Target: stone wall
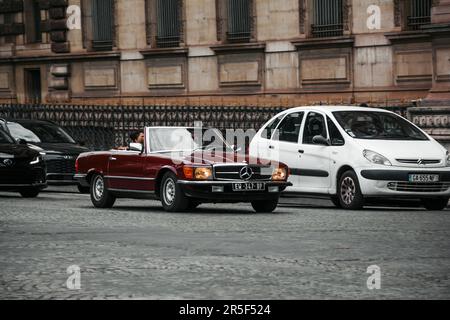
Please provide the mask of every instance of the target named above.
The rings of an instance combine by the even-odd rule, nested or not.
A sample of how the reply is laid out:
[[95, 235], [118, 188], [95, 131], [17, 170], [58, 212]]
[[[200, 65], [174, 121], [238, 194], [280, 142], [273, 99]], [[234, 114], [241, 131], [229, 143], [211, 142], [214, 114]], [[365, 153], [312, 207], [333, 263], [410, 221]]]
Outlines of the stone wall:
[[[440, 25], [413, 32], [404, 30], [405, 13], [401, 10], [406, 0], [344, 0], [345, 6], [344, 32], [342, 37], [318, 39], [311, 38], [312, 0], [253, 0], [253, 34], [251, 43], [228, 44], [220, 37], [221, 27], [218, 6], [221, 0], [182, 0], [181, 22], [183, 27], [182, 48], [155, 48], [147, 41], [149, 20], [148, 7], [145, 0], [115, 0], [114, 39], [114, 50], [105, 52], [92, 51], [88, 44], [91, 14], [85, 0], [48, 1], [59, 10], [55, 18], [61, 18], [60, 7], [79, 6], [82, 13], [82, 29], [65, 30], [64, 37], [69, 53], [55, 53], [51, 43], [27, 44], [22, 35], [17, 35], [13, 43], [7, 43], [0, 34], [0, 102], [26, 102], [26, 90], [23, 80], [23, 71], [31, 66], [41, 68], [43, 102], [104, 103], [155, 103], [180, 104], [187, 101], [191, 104], [211, 103], [216, 104], [283, 105], [287, 106], [317, 103], [354, 103], [365, 102], [375, 105], [408, 105], [414, 100], [427, 99], [438, 100], [447, 99], [450, 88], [450, 41], [446, 27], [450, 22], [447, 12], [448, 0], [434, 1], [433, 17]], [[368, 23], [379, 8], [379, 28], [372, 29]], [[21, 14], [17, 13], [14, 21], [23, 21]], [[43, 18], [47, 19], [48, 11], [42, 10]], [[5, 14], [0, 12], [0, 23]]]

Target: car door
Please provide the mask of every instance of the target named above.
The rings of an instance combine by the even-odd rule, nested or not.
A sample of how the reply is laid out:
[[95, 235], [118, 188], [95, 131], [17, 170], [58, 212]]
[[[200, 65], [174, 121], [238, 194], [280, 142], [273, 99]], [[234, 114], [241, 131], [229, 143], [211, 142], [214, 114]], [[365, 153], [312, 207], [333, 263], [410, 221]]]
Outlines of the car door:
[[145, 155], [137, 151], [112, 151], [110, 158], [109, 156], [108, 171], [108, 175], [104, 177], [108, 179], [108, 187], [111, 189], [136, 191], [137, 190], [146, 190], [145, 179], [143, 176], [143, 158]]
[[270, 121], [262, 131], [260, 136], [258, 138], [256, 145], [257, 150], [252, 150], [251, 153], [252, 156], [255, 156], [261, 159], [266, 159], [271, 160], [271, 151], [272, 151], [269, 147], [271, 142], [271, 138], [276, 128], [277, 128], [281, 121], [285, 116], [284, 112], [283, 114], [279, 115]]
[[328, 137], [326, 119], [325, 115], [320, 112], [314, 111], [309, 111], [306, 117], [301, 138], [301, 142], [298, 149], [301, 155], [299, 163], [299, 169], [297, 173], [299, 178], [299, 192], [323, 193], [327, 193], [331, 183], [330, 172], [331, 151], [329, 146], [314, 144], [312, 139], [316, 136], [320, 135], [327, 139]]
[[291, 174], [288, 180], [293, 183], [293, 186], [288, 189], [288, 191], [298, 191], [298, 187], [299, 181], [297, 173], [300, 163], [301, 154], [299, 152], [299, 139], [304, 116], [304, 112], [292, 112], [285, 116], [276, 129], [269, 144], [270, 159], [274, 161], [280, 161], [284, 163], [289, 167]]

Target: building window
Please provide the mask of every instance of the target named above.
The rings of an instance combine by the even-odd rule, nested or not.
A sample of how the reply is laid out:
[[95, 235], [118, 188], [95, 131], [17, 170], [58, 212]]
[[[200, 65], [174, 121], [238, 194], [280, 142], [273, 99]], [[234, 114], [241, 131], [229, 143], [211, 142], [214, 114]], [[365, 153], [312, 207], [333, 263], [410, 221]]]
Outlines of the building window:
[[114, 0], [92, 0], [92, 31], [93, 31], [92, 48], [95, 50], [112, 50], [113, 44], [114, 25], [113, 21], [114, 13]]
[[227, 12], [228, 18], [228, 23], [227, 40], [230, 42], [249, 42], [251, 35], [251, 0], [228, 0], [228, 8]]
[[26, 102], [29, 103], [37, 104], [41, 102], [41, 74], [40, 69], [25, 69], [25, 82]]
[[39, 2], [38, 0], [25, 0], [24, 3], [25, 28], [26, 42], [29, 43], [38, 43], [42, 42], [41, 19], [41, 14]]
[[158, 47], [178, 47], [180, 42], [180, 4], [180, 0], [157, 0], [157, 34], [156, 39]]
[[216, 0], [217, 29], [218, 39], [219, 41], [233, 43], [244, 43], [252, 41], [254, 37], [254, 0]]
[[409, 0], [406, 5], [407, 15], [407, 28], [410, 30], [418, 30], [422, 25], [431, 24], [431, 12], [432, 0]]
[[147, 0], [147, 43], [153, 47], [165, 48], [170, 47], [179, 47], [182, 42], [182, 8], [183, 4], [182, 0]]
[[311, 26], [311, 32], [313, 37], [334, 37], [343, 35], [344, 25], [344, 13], [343, 0], [312, 0], [313, 10], [313, 23]]

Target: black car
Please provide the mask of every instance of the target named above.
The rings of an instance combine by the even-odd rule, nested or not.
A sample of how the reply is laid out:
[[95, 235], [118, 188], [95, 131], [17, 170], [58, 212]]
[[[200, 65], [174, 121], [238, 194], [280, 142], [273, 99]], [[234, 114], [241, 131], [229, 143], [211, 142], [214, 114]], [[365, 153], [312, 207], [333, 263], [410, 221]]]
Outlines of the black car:
[[46, 179], [46, 167], [41, 154], [37, 151], [30, 148], [25, 144], [20, 144], [16, 141], [4, 130], [0, 129], [0, 191], [8, 191], [19, 192], [24, 198], [32, 198], [37, 197], [41, 190], [47, 186]]
[[78, 143], [65, 131], [57, 125], [51, 122], [39, 120], [15, 120], [10, 119], [1, 121], [0, 123], [9, 134], [17, 141], [26, 141], [30, 147], [38, 151], [43, 157], [47, 167], [47, 181], [49, 185], [77, 185], [80, 192], [90, 192], [78, 184], [74, 178], [75, 172], [75, 162], [79, 154], [90, 151], [88, 148], [82, 146]]

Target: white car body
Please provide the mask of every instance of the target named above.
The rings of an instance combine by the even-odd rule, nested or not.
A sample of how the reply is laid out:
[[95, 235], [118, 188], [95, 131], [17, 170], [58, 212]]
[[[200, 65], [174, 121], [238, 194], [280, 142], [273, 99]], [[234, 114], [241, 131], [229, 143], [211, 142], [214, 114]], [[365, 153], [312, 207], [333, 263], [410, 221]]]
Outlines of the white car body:
[[[428, 198], [433, 197], [446, 198], [450, 197], [450, 167], [448, 151], [430, 136], [410, 122], [408, 123], [418, 129], [429, 139], [425, 141], [411, 140], [395, 140], [361, 139], [355, 138], [343, 129], [332, 112], [346, 111], [350, 112], [363, 111], [393, 113], [382, 109], [344, 106], [313, 106], [289, 109], [279, 114], [266, 123], [258, 132], [250, 144], [250, 156], [282, 161], [290, 167], [291, 171], [290, 181], [294, 184], [285, 191], [292, 192], [314, 194], [337, 195], [339, 176], [344, 171], [351, 169], [356, 173], [362, 194], [366, 197], [387, 197]], [[343, 145], [330, 146], [307, 143], [303, 140], [304, 132], [308, 116], [311, 112], [324, 117], [327, 129], [327, 138], [330, 143], [330, 119], [337, 128], [344, 141]], [[299, 112], [304, 112], [297, 141], [280, 141], [273, 137], [269, 139], [264, 138], [268, 128], [276, 119], [280, 119], [278, 126], [290, 115]], [[412, 174], [439, 174], [439, 182], [425, 184], [409, 182]], [[363, 155], [364, 150], [369, 150], [377, 153], [388, 159], [392, 165], [377, 164], [370, 161]], [[433, 160], [428, 164], [425, 160]]]

